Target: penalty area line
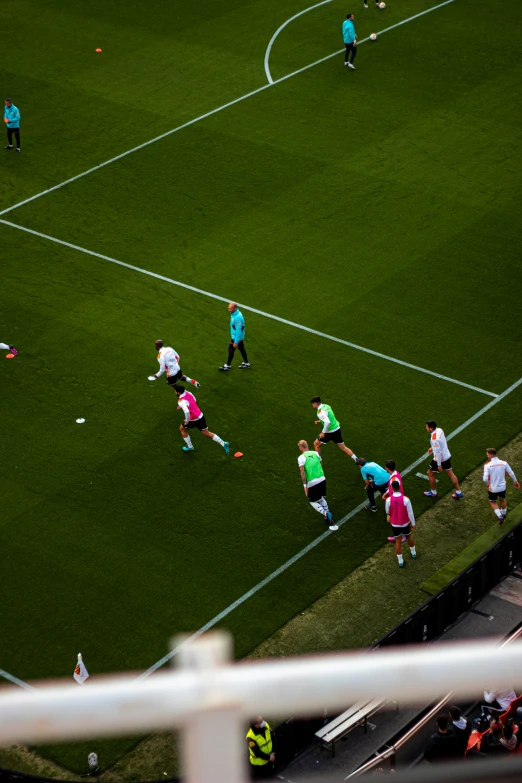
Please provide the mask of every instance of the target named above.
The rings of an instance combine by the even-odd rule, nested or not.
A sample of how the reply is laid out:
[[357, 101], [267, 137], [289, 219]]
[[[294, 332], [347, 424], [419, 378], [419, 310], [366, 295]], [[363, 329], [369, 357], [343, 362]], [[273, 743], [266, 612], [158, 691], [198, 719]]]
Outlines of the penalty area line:
[[[278, 29], [269, 42], [265, 55], [264, 63], [266, 76], [270, 85], [276, 84], [301, 73], [334, 57], [342, 54], [345, 50], [341, 49], [293, 72], [276, 80], [272, 80], [269, 64], [270, 55], [274, 42], [281, 31], [291, 22], [295, 19], [312, 10], [331, 1], [332, 0], [323, 0], [323, 1], [304, 10], [290, 18], [282, 25]], [[381, 35], [407, 23], [454, 2], [456, 0], [447, 0], [437, 5], [416, 14], [377, 32], [377, 36]], [[358, 41], [358, 45], [369, 41], [371, 37], [367, 37]]]
[[[239, 302], [237, 303], [242, 309], [292, 327], [373, 356], [436, 378], [494, 398], [498, 396], [494, 393], [450, 377], [373, 350], [278, 316]], [[228, 303], [233, 300], [167, 277], [82, 247], [6, 220], [0, 217], [0, 223], [74, 250], [128, 269], [216, 300]]]
[[[307, 554], [331, 535], [336, 535], [331, 531], [327, 530], [311, 542], [290, 559], [231, 604], [189, 637], [174, 648], [139, 676], [138, 680], [144, 679], [170, 661], [189, 642], [194, 640], [215, 626], [237, 608], [247, 601], [260, 590], [280, 575]], [[522, 378], [520, 378], [503, 392], [449, 434], [447, 440], [454, 438], [499, 402], [519, 387], [522, 383]], [[402, 476], [408, 474], [430, 456], [427, 451], [401, 472]], [[336, 523], [341, 526], [351, 519], [364, 508], [365, 503], [361, 503]]]
[[[110, 159], [88, 169], [68, 179], [0, 211], [0, 217], [43, 196], [59, 189], [75, 181], [153, 144], [218, 113], [288, 79], [300, 74], [336, 56], [345, 50], [344, 48], [276, 80], [270, 81], [262, 86], [190, 120], [178, 126], [132, 148]], [[394, 29], [428, 13], [456, 1], [454, 0], [444, 0], [446, 1], [430, 8], [380, 31], [379, 35]], [[268, 67], [268, 61], [265, 54], [265, 68]], [[359, 41], [359, 43], [366, 42], [369, 38]]]

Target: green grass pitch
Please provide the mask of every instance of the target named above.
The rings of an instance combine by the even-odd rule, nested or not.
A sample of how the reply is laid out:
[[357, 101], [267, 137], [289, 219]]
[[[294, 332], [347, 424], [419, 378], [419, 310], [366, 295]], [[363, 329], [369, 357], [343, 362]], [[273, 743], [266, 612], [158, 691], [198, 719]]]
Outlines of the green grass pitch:
[[[70, 675], [80, 649], [91, 673], [145, 669], [163, 656], [173, 633], [196, 630], [322, 533], [325, 524], [305, 501], [297, 468], [297, 440], [317, 433], [309, 400], [317, 393], [334, 406], [347, 442], [359, 456], [406, 466], [427, 448], [424, 420], [435, 417], [449, 433], [493, 398], [245, 311], [251, 371], [217, 373], [226, 356], [228, 321], [226, 304], [0, 224], [2, 308], [0, 340], [13, 342], [21, 352], [15, 361], [0, 360], [2, 396], [1, 549], [2, 553], [0, 667], [23, 679]], [[354, 73], [343, 67], [341, 54], [4, 215], [3, 219], [499, 394], [521, 376], [520, 257], [521, 130], [519, 34], [522, 6], [500, 0], [459, 0], [360, 46]], [[283, 22], [306, 7], [306, 0], [215, 0], [208, 2], [8, 0], [0, 10], [15, 51], [2, 57], [1, 84], [22, 112], [22, 155], [3, 151], [0, 211], [266, 84], [263, 62], [267, 42]], [[384, 542], [386, 520], [361, 513], [230, 615], [223, 624], [234, 632], [237, 654], [241, 656], [366, 559]], [[360, 39], [437, 4], [431, 0], [390, 0], [384, 12], [334, 0], [294, 20], [276, 40], [269, 63], [275, 80], [341, 49], [340, 24], [351, 7]], [[197, 395], [210, 427], [246, 455], [236, 461], [195, 433], [196, 453], [183, 455], [175, 397], [162, 380], [152, 385], [145, 379], [157, 367], [153, 343], [159, 336], [179, 350], [184, 371], [202, 382]], [[482, 459], [485, 447], [503, 443], [520, 429], [520, 391], [501, 402], [452, 442], [455, 470], [462, 476]], [[323, 452], [331, 510], [339, 518], [364, 500], [362, 481], [353, 463], [330, 444]], [[406, 483], [416, 512], [423, 511], [425, 482], [410, 476]]]

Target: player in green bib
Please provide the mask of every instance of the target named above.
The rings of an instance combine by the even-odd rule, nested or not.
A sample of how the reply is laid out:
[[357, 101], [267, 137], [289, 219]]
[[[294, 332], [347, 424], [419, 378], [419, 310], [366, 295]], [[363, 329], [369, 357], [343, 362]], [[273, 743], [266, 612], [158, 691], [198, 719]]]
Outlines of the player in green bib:
[[330, 512], [326, 500], [326, 481], [322, 465], [322, 461], [320, 455], [315, 451], [310, 451], [306, 441], [302, 440], [298, 442], [298, 447], [301, 453], [298, 459], [298, 463], [305, 494], [309, 501], [311, 506], [323, 516], [330, 530], [334, 531], [338, 530], [338, 525], [336, 525]]
[[319, 456], [321, 453], [321, 446], [331, 441], [337, 444], [339, 448], [347, 454], [355, 461], [357, 458], [353, 451], [344, 444], [341, 427], [330, 405], [322, 402], [319, 396], [312, 398], [311, 403], [313, 407], [317, 410], [318, 420], [314, 423], [323, 425], [323, 429], [314, 443], [314, 447]]

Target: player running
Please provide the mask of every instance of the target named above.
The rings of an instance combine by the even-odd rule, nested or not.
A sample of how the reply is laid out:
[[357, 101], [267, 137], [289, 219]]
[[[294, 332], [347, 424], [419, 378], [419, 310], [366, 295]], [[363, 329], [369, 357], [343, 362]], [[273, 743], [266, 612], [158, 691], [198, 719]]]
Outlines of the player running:
[[167, 383], [172, 386], [179, 380], [193, 384], [197, 389], [201, 385], [195, 380], [190, 378], [182, 373], [179, 362], [180, 358], [176, 351], [171, 347], [164, 347], [163, 340], [155, 340], [155, 346], [158, 353], [157, 358], [160, 368], [158, 372], [148, 377], [148, 381], [153, 381], [160, 377], [165, 371], [167, 376]]
[[308, 443], [304, 440], [300, 440], [297, 445], [302, 454], [298, 457], [298, 464], [305, 494], [307, 497], [311, 506], [323, 516], [328, 525], [330, 530], [337, 531], [339, 526], [334, 522], [326, 500], [326, 481], [321, 458], [317, 452], [309, 450]]
[[18, 352], [13, 345], [9, 345], [4, 343], [0, 343], [0, 349], [3, 350], [7, 350], [15, 356], [16, 356]]
[[505, 520], [507, 513], [506, 490], [506, 472], [510, 476], [514, 483], [515, 488], [519, 491], [520, 485], [510, 465], [496, 456], [496, 449], [489, 447], [486, 451], [488, 461], [485, 463], [483, 473], [483, 481], [487, 484], [490, 504], [494, 512], [498, 519], [498, 525], [501, 526]]
[[458, 480], [452, 469], [451, 460], [451, 454], [449, 450], [444, 432], [441, 428], [438, 428], [435, 420], [428, 420], [426, 423], [426, 429], [430, 434], [430, 447], [427, 453], [432, 454], [433, 458], [428, 469], [428, 474], [431, 490], [423, 492], [425, 496], [435, 498], [437, 497], [436, 481], [436, 472], [446, 472], [453, 484], [456, 490], [452, 495], [452, 499], [461, 499], [463, 496]]
[[223, 447], [224, 451], [228, 456], [229, 450], [229, 442], [223, 440], [217, 435], [209, 431], [204, 415], [198, 406], [194, 395], [186, 390], [181, 384], [174, 384], [172, 387], [178, 397], [178, 409], [182, 410], [185, 416], [184, 423], [179, 427], [186, 444], [183, 448], [184, 452], [194, 451], [189, 431], [193, 429], [199, 429], [204, 437], [208, 437]]
[[315, 450], [320, 456], [321, 452], [321, 446], [331, 441], [337, 444], [340, 449], [346, 453], [355, 461], [357, 458], [353, 451], [346, 446], [343, 440], [340, 423], [338, 422], [332, 409], [328, 404], [322, 402], [320, 396], [315, 396], [311, 401], [312, 406], [317, 410], [318, 420], [314, 423], [319, 424], [323, 423], [323, 429], [314, 443]]

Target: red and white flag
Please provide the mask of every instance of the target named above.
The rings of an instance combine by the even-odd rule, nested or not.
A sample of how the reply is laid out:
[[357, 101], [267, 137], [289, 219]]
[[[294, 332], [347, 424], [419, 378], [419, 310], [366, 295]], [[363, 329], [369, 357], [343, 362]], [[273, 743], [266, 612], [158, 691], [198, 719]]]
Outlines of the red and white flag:
[[79, 653], [77, 663], [74, 672], [73, 677], [79, 684], [83, 684], [88, 678], [89, 674], [83, 661], [81, 653]]

